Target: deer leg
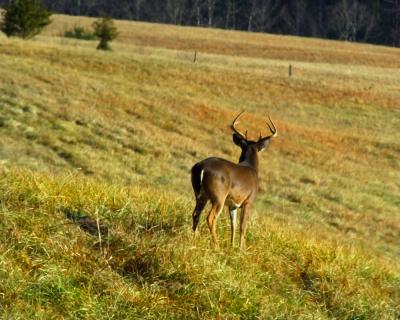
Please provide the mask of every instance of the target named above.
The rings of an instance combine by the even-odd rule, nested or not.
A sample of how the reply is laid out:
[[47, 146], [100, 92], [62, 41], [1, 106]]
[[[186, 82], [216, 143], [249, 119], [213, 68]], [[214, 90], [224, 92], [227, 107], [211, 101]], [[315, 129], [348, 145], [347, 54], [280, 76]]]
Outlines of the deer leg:
[[229, 208], [230, 213], [231, 231], [231, 244], [232, 248], [234, 246], [235, 232], [236, 226], [237, 212], [237, 208], [233, 207], [235, 208]]
[[249, 213], [249, 204], [243, 204], [242, 211], [241, 209], [240, 228], [240, 247], [242, 250], [245, 245], [245, 237], [247, 229], [247, 224]]
[[193, 221], [193, 227], [194, 235], [196, 235], [196, 231], [199, 221], [200, 216], [204, 208], [207, 203], [207, 200], [200, 199], [196, 199], [196, 205], [192, 215]]
[[218, 248], [218, 241], [216, 233], [216, 225], [217, 219], [223, 207], [223, 202], [221, 203], [217, 202], [212, 204], [212, 207], [209, 214], [207, 218], [208, 225], [211, 233], [212, 239], [213, 242], [215, 247]]

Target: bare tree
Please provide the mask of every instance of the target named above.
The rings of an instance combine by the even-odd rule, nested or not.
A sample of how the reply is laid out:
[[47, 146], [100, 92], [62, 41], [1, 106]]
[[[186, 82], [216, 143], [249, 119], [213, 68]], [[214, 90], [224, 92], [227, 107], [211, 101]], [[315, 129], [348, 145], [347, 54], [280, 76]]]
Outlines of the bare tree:
[[258, 3], [257, 0], [250, 0], [250, 9], [248, 21], [248, 25], [247, 29], [248, 31], [252, 31], [253, 24], [253, 20], [254, 16], [257, 12], [258, 7]]
[[289, 34], [300, 35], [304, 34], [304, 29], [306, 22], [307, 16], [307, 2], [304, 0], [296, 0], [291, 8], [289, 5], [286, 5], [283, 10], [284, 19], [288, 28]]
[[207, 0], [208, 10], [208, 26], [211, 27], [213, 26], [213, 20], [215, 9], [216, 0]]
[[343, 0], [332, 7], [332, 15], [330, 21], [330, 26], [333, 31], [336, 32], [339, 39], [353, 41], [364, 41], [369, 38], [376, 24], [376, 19], [368, 10], [367, 6], [356, 1]]
[[196, 17], [196, 25], [199, 26], [201, 25], [201, 13], [202, 3], [203, 5], [202, 0], [195, 0], [193, 10]]
[[185, 6], [185, 0], [167, 0], [166, 5], [166, 11], [168, 18], [169, 21], [177, 25], [181, 25], [182, 23], [182, 17]]
[[250, 10], [248, 21], [248, 30], [253, 31], [270, 32], [279, 20], [282, 19], [282, 7], [280, 2], [275, 0], [252, 0]]
[[236, 15], [238, 10], [236, 0], [227, 0], [227, 5], [225, 21], [225, 29], [236, 29]]
[[324, 0], [318, 0], [313, 3], [313, 7], [311, 9], [311, 13], [308, 14], [308, 19], [309, 35], [313, 37], [327, 38], [328, 34], [327, 21], [326, 22], [327, 12], [325, 2]]
[[387, 11], [391, 14], [392, 18], [391, 25], [391, 40], [393, 45], [399, 47], [400, 47], [400, 0], [386, 0], [384, 1], [388, 6]]
[[141, 14], [142, 4], [146, 1], [144, 0], [134, 0], [133, 3], [134, 1], [135, 15], [135, 20], [137, 20], [137, 21], [141, 19]]

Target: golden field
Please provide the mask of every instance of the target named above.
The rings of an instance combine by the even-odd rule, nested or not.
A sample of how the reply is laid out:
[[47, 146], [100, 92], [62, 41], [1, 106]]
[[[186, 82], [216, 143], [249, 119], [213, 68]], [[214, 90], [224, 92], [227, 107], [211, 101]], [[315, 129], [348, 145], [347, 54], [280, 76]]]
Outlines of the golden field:
[[[94, 19], [57, 15], [50, 26], [31, 42], [0, 36], [0, 256], [0, 314], [5, 318], [61, 318], [264, 319], [397, 319], [400, 315], [400, 49], [333, 41], [123, 21], [115, 21], [121, 36], [112, 44], [112, 52], [96, 52], [96, 42], [65, 39], [63, 33], [77, 25], [89, 27]], [[231, 141], [230, 122], [240, 110], [246, 110], [240, 125], [254, 138], [268, 132], [265, 122], [269, 113], [278, 127], [279, 135], [261, 156], [261, 191], [253, 207], [245, 251], [229, 247], [229, 224], [226, 213], [220, 217], [218, 233], [222, 249], [212, 250], [204, 211], [198, 241], [193, 243], [191, 231], [191, 214], [194, 205], [189, 172], [195, 162], [212, 155], [236, 161], [240, 152]], [[97, 218], [110, 228], [106, 240], [88, 234], [65, 218], [66, 211]], [[294, 75], [288, 76], [289, 63]]]

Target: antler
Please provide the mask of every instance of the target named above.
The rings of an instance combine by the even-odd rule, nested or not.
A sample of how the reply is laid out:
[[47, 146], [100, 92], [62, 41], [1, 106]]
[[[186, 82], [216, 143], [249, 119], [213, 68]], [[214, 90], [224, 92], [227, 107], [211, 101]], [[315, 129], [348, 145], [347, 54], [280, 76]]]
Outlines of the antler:
[[237, 123], [237, 121], [239, 118], [244, 112], [243, 110], [241, 113], [239, 113], [233, 121], [231, 125], [231, 129], [237, 134], [242, 137], [242, 138], [247, 140], [247, 133], [246, 131], [246, 135], [245, 135], [238, 130], [235, 126]]
[[263, 138], [261, 135], [261, 131], [260, 133], [260, 137], [259, 140], [265, 139], [269, 139], [273, 137], [276, 137], [278, 133], [277, 129], [275, 125], [269, 115], [268, 116], [269, 120], [272, 125], [272, 128], [268, 122], [267, 121], [267, 126], [268, 126], [272, 134], [272, 135]]
[[271, 127], [268, 122], [267, 124], [272, 134], [271, 137], [276, 137], [278, 133], [277, 129], [274, 124], [272, 120], [268, 114], [269, 121], [270, 121], [272, 125], [272, 129]]

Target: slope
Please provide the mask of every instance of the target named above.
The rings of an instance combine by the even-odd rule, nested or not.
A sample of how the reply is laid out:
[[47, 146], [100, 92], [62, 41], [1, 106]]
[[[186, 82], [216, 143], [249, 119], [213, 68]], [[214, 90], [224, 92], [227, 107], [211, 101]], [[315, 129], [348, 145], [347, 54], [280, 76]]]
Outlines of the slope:
[[[11, 285], [2, 287], [3, 297], [20, 280], [42, 290], [46, 272], [30, 275], [30, 264], [12, 279], [6, 272], [26, 255], [28, 259], [52, 260], [44, 266], [51, 268], [57, 282], [65, 270], [77, 268], [87, 279], [107, 269], [105, 287], [99, 291], [88, 282], [79, 283], [73, 276], [64, 278], [70, 288], [54, 300], [64, 302], [66, 308], [47, 310], [42, 301], [53, 298], [53, 291], [44, 294], [44, 300], [23, 299], [16, 312], [40, 311], [66, 316], [75, 293], [82, 298], [81, 307], [85, 316], [102, 315], [106, 304], [131, 303], [134, 295], [123, 296], [124, 291], [140, 295], [138, 307], [123, 311], [145, 313], [151, 297], [165, 301], [148, 311], [149, 316], [174, 314], [178, 317], [270, 317], [318, 314], [322, 317], [394, 317], [398, 301], [400, 241], [399, 126], [400, 122], [399, 96], [398, 49], [296, 38], [118, 21], [121, 38], [115, 43], [113, 52], [95, 52], [95, 43], [60, 38], [61, 33], [76, 24], [89, 25], [92, 19], [79, 17], [55, 16], [54, 21], [42, 36], [31, 42], [0, 38], [0, 159], [3, 169], [2, 229], [23, 235], [27, 242], [18, 247], [21, 237], [5, 237], [2, 250], [4, 275]], [[210, 252], [207, 227], [202, 226], [200, 243], [189, 246], [192, 197], [189, 176], [190, 165], [204, 157], [215, 155], [235, 160], [239, 153], [230, 140], [229, 122], [241, 110], [247, 111], [242, 123], [253, 137], [266, 130], [264, 117], [270, 112], [281, 134], [262, 157], [261, 192], [253, 212], [246, 254], [228, 250], [227, 220], [222, 216], [219, 233], [223, 243], [221, 252]], [[93, 248], [99, 240], [74, 229], [53, 228], [57, 221], [65, 221], [62, 208], [98, 215], [111, 226], [116, 248], [105, 253]], [[82, 248], [68, 248], [62, 258], [56, 252], [66, 239], [82, 239]], [[6, 312], [14, 312], [10, 302], [27, 288], [23, 285], [12, 295], [7, 295]], [[36, 240], [48, 253], [29, 251], [29, 243]], [[115, 291], [106, 284], [112, 278], [124, 283]], [[100, 302], [94, 292], [110, 292], [111, 297]], [[189, 310], [196, 298], [200, 300], [198, 310]], [[293, 77], [286, 75], [289, 62], [293, 65]], [[25, 192], [35, 199], [45, 197], [39, 202], [26, 200]], [[119, 306], [107, 314], [118, 318]], [[55, 192], [66, 184], [71, 186], [67, 191]], [[115, 206], [115, 193], [124, 195]], [[82, 191], [65, 201], [74, 189]], [[60, 239], [48, 242], [54, 234], [60, 233]], [[79, 260], [83, 249], [89, 260]], [[167, 198], [159, 209], [160, 194]], [[198, 53], [197, 63], [192, 62], [195, 49]], [[85, 269], [86, 262], [99, 268]], [[42, 173], [19, 171], [21, 167]], [[118, 256], [114, 266], [109, 256]], [[126, 259], [135, 259], [131, 267]]]

